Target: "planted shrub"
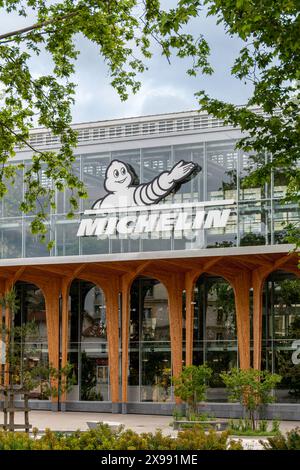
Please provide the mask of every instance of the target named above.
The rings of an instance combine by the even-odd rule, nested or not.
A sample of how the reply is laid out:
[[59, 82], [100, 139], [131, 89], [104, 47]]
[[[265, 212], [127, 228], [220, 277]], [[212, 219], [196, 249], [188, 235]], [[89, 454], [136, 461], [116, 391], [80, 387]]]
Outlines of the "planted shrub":
[[280, 433], [273, 437], [269, 437], [266, 442], [260, 442], [265, 450], [300, 450], [300, 428], [298, 427], [288, 432], [286, 436]]
[[205, 364], [198, 366], [193, 365], [184, 367], [179, 377], [173, 378], [173, 382], [175, 386], [174, 392], [175, 396], [179, 398], [187, 404], [187, 417], [197, 414], [197, 404], [200, 402], [205, 400], [208, 386], [208, 382], [212, 374], [212, 369]]
[[4, 431], [0, 432], [0, 451], [3, 450], [229, 450], [242, 450], [241, 443], [228, 440], [229, 432], [217, 433], [212, 430], [207, 434], [202, 430], [198, 428], [191, 430], [186, 430], [178, 433], [178, 437], [174, 439], [170, 436], [164, 436], [160, 430], [155, 433], [148, 433], [138, 434], [131, 430], [124, 430], [122, 426], [116, 431], [112, 431], [108, 425], [103, 424], [92, 430], [82, 432], [78, 431], [68, 435], [60, 432], [53, 432], [48, 429], [43, 436], [37, 438], [37, 431], [32, 438], [25, 433], [16, 433]]

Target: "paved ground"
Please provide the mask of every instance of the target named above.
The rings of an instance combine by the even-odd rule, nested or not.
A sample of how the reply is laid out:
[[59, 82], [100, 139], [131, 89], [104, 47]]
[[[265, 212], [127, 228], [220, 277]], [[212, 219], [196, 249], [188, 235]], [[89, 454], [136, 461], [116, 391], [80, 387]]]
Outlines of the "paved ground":
[[[84, 430], [88, 429], [87, 421], [96, 421], [117, 422], [123, 424], [126, 428], [130, 428], [138, 433], [147, 432], [153, 432], [160, 428], [164, 434], [177, 434], [170, 425], [172, 418], [171, 416], [142, 415], [130, 414], [93, 413], [81, 412], [61, 412], [39, 411], [30, 411], [30, 423], [33, 427], [37, 427], [41, 431], [48, 427], [53, 430], [70, 431], [79, 429]], [[282, 421], [280, 425], [281, 430], [285, 432], [300, 425], [300, 421]], [[23, 414], [19, 412], [16, 415], [16, 423], [22, 423]], [[3, 415], [0, 411], [0, 424], [3, 423]]]

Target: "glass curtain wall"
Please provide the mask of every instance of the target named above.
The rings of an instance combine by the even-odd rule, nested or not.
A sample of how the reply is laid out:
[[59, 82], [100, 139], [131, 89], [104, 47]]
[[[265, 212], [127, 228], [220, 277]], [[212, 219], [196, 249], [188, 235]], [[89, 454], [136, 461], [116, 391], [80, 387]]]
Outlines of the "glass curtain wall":
[[226, 400], [225, 387], [219, 376], [220, 372], [229, 370], [233, 367], [237, 367], [238, 363], [238, 348], [236, 326], [234, 291], [229, 283], [222, 278], [204, 274], [200, 276], [195, 285], [194, 294], [194, 317], [193, 350], [193, 364], [198, 365], [205, 363], [214, 371], [210, 383], [210, 389], [208, 395], [208, 399], [214, 401], [222, 401]]
[[[21, 364], [26, 360], [27, 361], [26, 368], [33, 369], [38, 366], [44, 366], [48, 367], [48, 343], [46, 319], [46, 312], [44, 296], [42, 290], [35, 285], [22, 281], [18, 281], [15, 286], [18, 302], [18, 307], [15, 314], [15, 319], [14, 323], [17, 328], [29, 324], [35, 325], [32, 330], [26, 329], [26, 336], [22, 338], [22, 344], [19, 343], [19, 347]], [[48, 399], [41, 382], [37, 387], [30, 391], [29, 398], [34, 399]]]
[[[18, 170], [14, 186], [9, 182], [9, 191], [0, 202], [0, 258], [7, 258], [106, 253], [152, 251], [258, 245], [262, 245], [286, 242], [284, 226], [288, 223], [295, 223], [300, 219], [299, 207], [292, 204], [280, 204], [286, 192], [286, 176], [278, 172], [272, 175], [270, 182], [260, 187], [245, 187], [244, 181], [250, 170], [262, 161], [267, 161], [270, 157], [266, 155], [256, 156], [253, 162], [251, 155], [235, 149], [236, 140], [225, 139], [225, 133], [221, 140], [193, 143], [186, 142], [180, 145], [174, 145], [139, 148], [138, 142], [132, 143], [132, 149], [108, 152], [101, 152], [101, 145], [98, 152], [78, 155], [74, 164], [74, 171], [86, 184], [89, 198], [79, 201], [79, 211], [72, 220], [68, 218], [70, 191], [56, 193], [57, 208], [51, 209], [48, 222], [50, 231], [48, 236], [55, 240], [55, 247], [49, 252], [45, 244], [39, 243], [37, 237], [30, 234], [30, 223], [33, 215], [22, 215], [18, 207], [24, 193], [23, 170]], [[163, 171], [169, 171], [179, 160], [192, 161], [201, 166], [201, 171], [189, 181], [183, 184], [177, 193], [169, 194], [161, 204], [173, 202], [178, 203], [208, 201], [217, 201], [231, 198], [235, 201], [226, 228], [212, 228], [185, 236], [181, 232], [145, 234], [129, 238], [112, 235], [109, 239], [105, 237], [76, 237], [82, 211], [90, 208], [95, 201], [105, 195], [104, 184], [106, 169], [113, 159], [118, 159], [132, 166], [141, 183], [149, 182]], [[51, 182], [41, 170], [41, 180], [45, 188], [51, 188]], [[223, 207], [215, 205], [209, 209], [219, 209]]]
[[69, 394], [68, 400], [96, 401], [109, 401], [109, 370], [106, 325], [106, 309], [104, 293], [101, 288], [91, 282], [80, 280], [74, 280], [71, 285], [69, 299], [69, 361], [73, 366], [76, 383]]
[[264, 294], [263, 329], [262, 369], [266, 368], [273, 372], [280, 374], [283, 378], [276, 391], [277, 401], [286, 402], [300, 401], [300, 278], [292, 274], [282, 271], [278, 271], [271, 274], [265, 283]]
[[128, 402], [144, 401], [151, 402], [163, 402], [171, 400], [171, 350], [169, 324], [168, 301], [168, 296], [167, 291], [163, 284], [155, 279], [140, 277], [133, 282], [131, 289], [130, 316], [129, 345], [129, 367], [128, 390]]

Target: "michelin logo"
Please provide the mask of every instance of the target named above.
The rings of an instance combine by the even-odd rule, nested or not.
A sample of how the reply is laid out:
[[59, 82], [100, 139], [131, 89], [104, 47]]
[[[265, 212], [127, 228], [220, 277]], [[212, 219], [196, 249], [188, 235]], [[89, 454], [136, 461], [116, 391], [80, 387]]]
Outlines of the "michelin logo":
[[175, 165], [170, 171], [165, 171], [148, 183], [143, 184], [139, 184], [137, 176], [133, 168], [129, 165], [117, 160], [113, 160], [108, 167], [106, 172], [104, 186], [108, 194], [103, 198], [96, 201], [91, 209], [110, 208], [115, 208], [139, 206], [156, 204], [181, 185], [181, 183], [200, 171], [201, 167], [192, 162], [185, 162], [182, 160]]
[[94, 203], [91, 210], [85, 211], [85, 215], [93, 215], [93, 218], [86, 218], [81, 221], [77, 234], [81, 237], [96, 236], [100, 238], [118, 235], [126, 237], [158, 232], [162, 233], [174, 232], [182, 238], [181, 233], [194, 232], [201, 229], [218, 228], [225, 228], [232, 210], [230, 209], [204, 211], [204, 206], [214, 206], [234, 203], [234, 200], [171, 204], [157, 204], [172, 192], [176, 192], [180, 186], [193, 178], [202, 168], [193, 162], [186, 162], [182, 160], [174, 165], [170, 171], [165, 171], [147, 183], [140, 184], [134, 169], [129, 165], [118, 160], [113, 160], [106, 170], [104, 186], [107, 192], [105, 196]]

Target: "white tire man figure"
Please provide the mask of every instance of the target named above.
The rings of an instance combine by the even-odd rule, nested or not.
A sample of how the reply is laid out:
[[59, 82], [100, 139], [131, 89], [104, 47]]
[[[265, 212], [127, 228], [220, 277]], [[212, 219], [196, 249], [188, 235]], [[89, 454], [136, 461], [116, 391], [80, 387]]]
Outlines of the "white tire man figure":
[[113, 160], [107, 168], [105, 176], [104, 186], [108, 194], [94, 203], [92, 209], [109, 208], [117, 208], [135, 206], [139, 206], [155, 204], [167, 196], [171, 192], [177, 189], [181, 184], [189, 179], [196, 173], [200, 171], [201, 167], [192, 162], [186, 162], [182, 160], [175, 164], [170, 171], [165, 171], [148, 183], [140, 184], [134, 170], [130, 165], [118, 160]]

